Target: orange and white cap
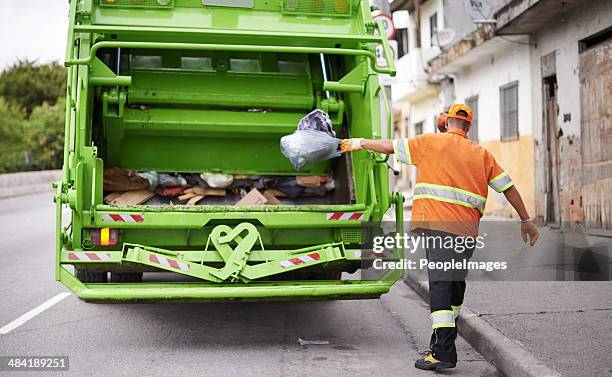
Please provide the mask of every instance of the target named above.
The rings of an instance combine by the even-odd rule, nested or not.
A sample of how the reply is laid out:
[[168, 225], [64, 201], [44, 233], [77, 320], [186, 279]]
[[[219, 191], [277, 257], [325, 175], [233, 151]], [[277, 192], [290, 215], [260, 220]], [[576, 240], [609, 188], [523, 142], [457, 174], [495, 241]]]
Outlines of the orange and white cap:
[[440, 113], [437, 118], [437, 127], [439, 132], [443, 133], [447, 131], [446, 125], [447, 115], [449, 114], [445, 113]]
[[446, 113], [440, 113], [438, 117], [437, 118], [437, 126], [440, 127], [444, 127], [446, 123], [446, 121], [448, 114]]
[[[466, 121], [471, 124], [473, 118], [472, 114], [472, 110], [469, 105], [461, 104], [455, 104], [450, 107], [447, 117], [452, 118], [461, 119]], [[467, 116], [459, 115], [458, 114], [459, 111], [463, 111], [467, 113]]]

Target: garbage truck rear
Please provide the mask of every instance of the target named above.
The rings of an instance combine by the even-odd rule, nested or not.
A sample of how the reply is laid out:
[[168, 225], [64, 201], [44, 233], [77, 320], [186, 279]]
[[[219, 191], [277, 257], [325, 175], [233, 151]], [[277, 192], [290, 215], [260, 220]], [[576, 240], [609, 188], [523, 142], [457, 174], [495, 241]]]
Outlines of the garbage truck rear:
[[[54, 183], [56, 210], [56, 278], [86, 301], [172, 300], [195, 301], [228, 300], [300, 300], [378, 298], [402, 275], [393, 269], [373, 278], [345, 276], [370, 266], [373, 258], [399, 259], [400, 249], [383, 256], [364, 252], [364, 224], [381, 224], [385, 213], [395, 211], [396, 230], [402, 230], [402, 196], [390, 193], [388, 157], [364, 151], [313, 164], [297, 172], [280, 150], [279, 138], [293, 132], [301, 118], [316, 108], [328, 113], [337, 137], [381, 138], [390, 134], [390, 111], [377, 74], [394, 74], [393, 58], [381, 23], [372, 22], [368, 1], [352, 0], [71, 0], [65, 64], [68, 74], [63, 180]], [[108, 200], [113, 195], [105, 185], [105, 170], [112, 168], [154, 174], [222, 174], [234, 179], [293, 182], [299, 177], [319, 177], [328, 183], [323, 193], [283, 196], [280, 189], [277, 203], [236, 205], [247, 190], [222, 191], [223, 197], [186, 204], [177, 200], [126, 202]]]

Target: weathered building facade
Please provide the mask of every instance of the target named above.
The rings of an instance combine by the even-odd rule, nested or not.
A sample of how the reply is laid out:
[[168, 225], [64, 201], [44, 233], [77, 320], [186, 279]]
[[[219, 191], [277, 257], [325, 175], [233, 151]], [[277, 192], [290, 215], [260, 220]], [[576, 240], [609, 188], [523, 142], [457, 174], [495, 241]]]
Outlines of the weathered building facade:
[[[449, 9], [454, 6], [452, 15], [462, 12], [456, 4], [475, 5], [484, 3], [494, 11], [490, 20], [476, 21], [470, 31], [463, 27], [451, 43], [441, 47], [438, 54], [430, 58], [425, 65], [428, 83], [436, 83], [428, 90], [436, 90], [436, 107], [428, 114], [431, 119], [450, 102], [466, 102], [475, 109], [475, 116], [472, 137], [492, 152], [509, 173], [524, 196], [529, 211], [542, 222], [572, 226], [578, 224], [592, 230], [612, 230], [612, 49], [611, 44], [612, 0], [587, 0], [577, 1], [527, 0], [459, 2], [441, 1], [437, 2], [444, 14], [450, 14]], [[513, 212], [502, 198], [492, 193], [486, 212], [509, 215]], [[408, 123], [414, 124], [419, 119], [410, 119]], [[422, 7], [431, 1], [420, 1]], [[416, 115], [428, 119], [425, 113]]]
[[565, 225], [583, 224], [589, 230], [612, 230], [612, 0], [602, 0], [561, 2], [543, 1], [536, 2], [523, 0], [511, 2], [496, 14], [498, 35], [529, 34], [531, 42], [530, 50], [532, 82], [533, 125], [535, 141], [536, 189], [538, 196], [536, 203], [536, 213], [539, 218], [549, 223], [561, 223]]

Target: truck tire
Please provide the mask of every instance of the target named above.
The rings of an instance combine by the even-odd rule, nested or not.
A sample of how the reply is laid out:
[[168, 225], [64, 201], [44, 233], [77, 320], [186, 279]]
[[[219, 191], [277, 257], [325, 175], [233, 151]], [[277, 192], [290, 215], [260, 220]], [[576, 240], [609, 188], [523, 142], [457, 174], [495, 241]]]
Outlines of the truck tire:
[[84, 283], [107, 283], [107, 272], [92, 272], [84, 268], [75, 268], [75, 272], [77, 279]]
[[326, 271], [322, 272], [313, 272], [310, 276], [310, 280], [341, 280], [342, 271]]
[[342, 271], [319, 271], [315, 272], [301, 271], [292, 271], [287, 273], [276, 275], [269, 278], [269, 280], [276, 281], [304, 280], [341, 280]]
[[121, 273], [111, 272], [111, 280], [110, 278], [111, 283], [135, 283], [142, 282], [143, 274], [142, 272], [131, 273]]

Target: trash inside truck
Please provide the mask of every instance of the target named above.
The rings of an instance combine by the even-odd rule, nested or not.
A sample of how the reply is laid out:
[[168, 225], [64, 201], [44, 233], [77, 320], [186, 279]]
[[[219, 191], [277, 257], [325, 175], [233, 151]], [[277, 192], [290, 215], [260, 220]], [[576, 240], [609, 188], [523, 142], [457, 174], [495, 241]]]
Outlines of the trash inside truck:
[[102, 302], [126, 301], [313, 300], [379, 298], [402, 276], [400, 271], [389, 271], [370, 280], [358, 273], [376, 258], [399, 259], [401, 250], [382, 256], [364, 251], [364, 225], [379, 224], [389, 212], [401, 232], [403, 196], [390, 192], [388, 156], [362, 151], [302, 166], [298, 171], [280, 150], [280, 138], [293, 133], [302, 119], [317, 109], [328, 118], [335, 137], [383, 138], [391, 134], [391, 112], [377, 74], [395, 74], [393, 58], [381, 23], [373, 23], [367, 0], [71, 0], [65, 64], [68, 71], [63, 179], [54, 183], [56, 211], [56, 278], [83, 300]]

